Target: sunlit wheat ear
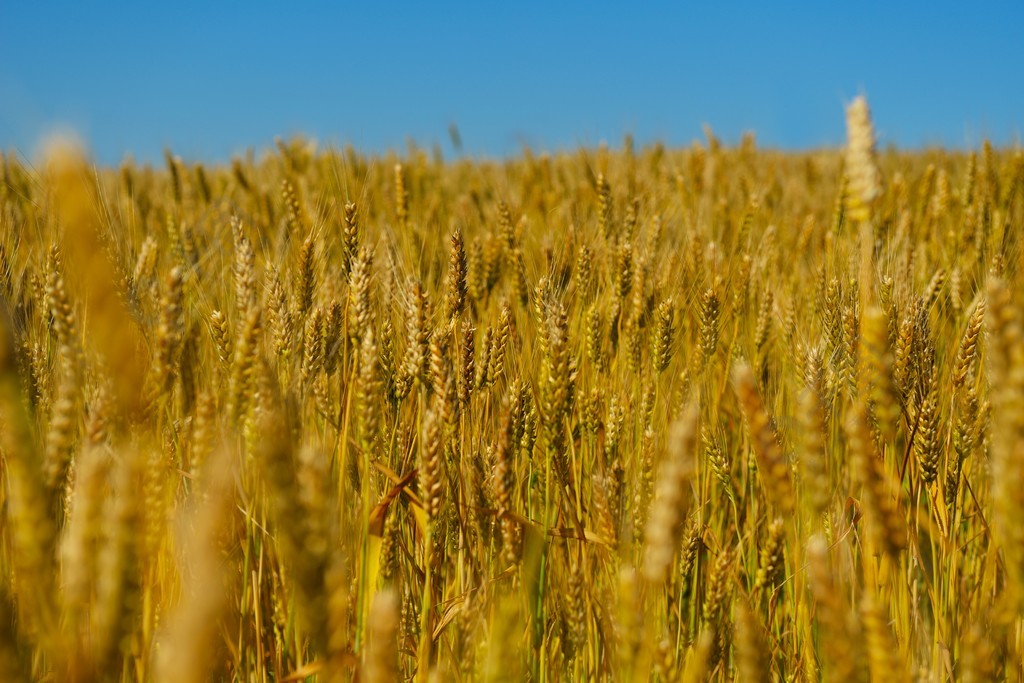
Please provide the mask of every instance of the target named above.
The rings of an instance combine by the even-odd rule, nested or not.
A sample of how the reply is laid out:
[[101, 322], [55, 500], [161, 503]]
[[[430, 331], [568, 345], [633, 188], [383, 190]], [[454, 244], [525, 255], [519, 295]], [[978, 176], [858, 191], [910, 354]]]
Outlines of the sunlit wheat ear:
[[475, 372], [473, 390], [482, 390], [489, 386], [490, 382], [489, 376], [489, 372], [493, 365], [491, 358], [493, 354], [494, 344], [494, 331], [489, 325], [484, 332], [479, 357], [475, 361]]
[[522, 306], [528, 306], [531, 291], [530, 282], [526, 269], [527, 268], [524, 255], [522, 250], [518, 245], [509, 256], [508, 268], [513, 270], [512, 276], [511, 290], [514, 299]]
[[848, 107], [846, 113], [847, 125], [846, 174], [849, 179], [848, 193], [849, 199], [849, 213], [855, 221], [870, 221], [872, 207], [882, 192], [880, 175], [875, 157], [875, 136], [869, 108], [866, 99], [859, 95]]
[[594, 262], [594, 255], [592, 250], [584, 244], [578, 251], [574, 268], [574, 274], [577, 296], [581, 301], [589, 301], [591, 293], [593, 278]]
[[606, 241], [612, 241], [616, 236], [616, 227], [614, 221], [614, 209], [611, 188], [604, 174], [599, 174], [597, 180], [598, 210], [598, 228], [600, 233]]
[[159, 325], [157, 329], [156, 349], [154, 363], [154, 389], [159, 393], [168, 393], [173, 386], [184, 333], [184, 310], [183, 273], [180, 267], [174, 267], [168, 275], [164, 292], [161, 298]]
[[459, 341], [458, 372], [458, 398], [461, 408], [467, 408], [475, 387], [476, 374], [475, 363], [475, 328], [467, 323], [462, 330], [462, 335]]
[[633, 285], [634, 275], [634, 262], [632, 245], [628, 242], [618, 246], [615, 267], [613, 273], [615, 298], [621, 306], [625, 306]]
[[463, 237], [461, 231], [454, 231], [450, 239], [451, 243], [445, 294], [445, 314], [447, 318], [454, 318], [458, 317], [466, 303], [467, 291], [466, 279], [467, 273], [467, 268]]
[[543, 321], [547, 341], [544, 362], [545, 373], [541, 389], [543, 428], [546, 445], [561, 484], [568, 489], [572, 488], [573, 482], [565, 446], [566, 440], [565, 423], [572, 410], [576, 373], [569, 336], [567, 315], [564, 307], [559, 304], [551, 303]]
[[359, 211], [356, 202], [346, 202], [344, 208], [344, 224], [342, 238], [343, 274], [347, 277], [350, 273], [352, 263], [359, 249], [360, 231]]
[[689, 598], [692, 594], [696, 577], [695, 571], [702, 552], [705, 548], [703, 537], [705, 528], [693, 515], [687, 524], [685, 532], [682, 537], [681, 548], [678, 570], [683, 596]]
[[657, 476], [657, 487], [648, 517], [645, 533], [643, 572], [644, 578], [652, 584], [661, 585], [667, 578], [679, 539], [679, 534], [689, 506], [689, 481], [694, 471], [694, 453], [697, 437], [698, 408], [692, 405], [682, 418], [671, 427], [668, 444], [668, 451]]
[[30, 400], [36, 411], [43, 412], [49, 411], [52, 407], [51, 389], [47, 380], [48, 374], [47, 368], [48, 354], [43, 344], [37, 341], [30, 345], [26, 342], [24, 346], [24, 355], [28, 357], [26, 365], [26, 390], [29, 394]]
[[225, 367], [231, 363], [233, 345], [232, 345], [230, 329], [226, 315], [222, 312], [218, 310], [213, 310], [210, 315], [209, 325], [218, 358]]
[[308, 228], [308, 219], [305, 214], [296, 186], [286, 178], [281, 180], [281, 197], [286, 211], [287, 225], [288, 231], [285, 235], [286, 240], [303, 235]]
[[610, 486], [608, 475], [598, 475], [592, 481], [592, 493], [593, 497], [592, 506], [593, 525], [597, 530], [602, 540], [610, 546], [616, 545], [619, 537], [609, 490]]
[[703, 457], [708, 461], [711, 470], [725, 493], [732, 501], [736, 495], [732, 481], [732, 464], [715, 437], [705, 431], [702, 435], [702, 443]]
[[[507, 278], [511, 280], [510, 285], [511, 290], [516, 293], [518, 299], [524, 293], [519, 289], [526, 283], [517, 281], [521, 279], [525, 280], [525, 275], [521, 272], [522, 260], [522, 251], [517, 247], [510, 253], [502, 240], [492, 236], [483, 242], [483, 271], [485, 288], [487, 293], [493, 292], [501, 280]], [[549, 265], [553, 254], [547, 253]]]
[[291, 355], [291, 349], [293, 325], [292, 313], [288, 304], [288, 296], [281, 278], [280, 273], [276, 267], [271, 267], [268, 276], [267, 309], [269, 326], [273, 333], [274, 347], [274, 352], [282, 361], [286, 361]]
[[955, 505], [959, 494], [962, 470], [964, 463], [974, 452], [977, 444], [979, 433], [979, 427], [978, 423], [980, 410], [977, 392], [971, 387], [958, 396], [955, 421], [953, 431], [953, 458], [947, 467], [945, 481], [945, 498], [947, 505], [951, 507]]
[[158, 254], [158, 244], [154, 236], [150, 235], [143, 242], [139, 250], [131, 280], [136, 292], [145, 297], [151, 302], [150, 296], [155, 285]]
[[[53, 400], [50, 426], [47, 435], [45, 458], [46, 477], [48, 486], [55, 491], [62, 482], [71, 458], [70, 450], [74, 439], [75, 417], [81, 380], [83, 359], [78, 339], [78, 328], [75, 314], [65, 286], [60, 248], [54, 243], [47, 254], [45, 288], [43, 300], [52, 323], [52, 329], [57, 339], [61, 364], [56, 396]], [[32, 374], [37, 378], [35, 384], [43, 375], [41, 367]]]
[[656, 326], [653, 338], [651, 353], [655, 370], [660, 373], [666, 370], [671, 360], [676, 329], [675, 324], [675, 313], [672, 300], [668, 299], [659, 305], [656, 315]]
[[[607, 416], [603, 423], [605, 430], [605, 441], [604, 445], [605, 457], [612, 461], [616, 460], [619, 456], [619, 447], [621, 440], [624, 417], [624, 412], [619, 403], [619, 398], [615, 395], [611, 395], [608, 400], [608, 407]], [[600, 397], [595, 397], [593, 401], [598, 402]]]
[[59, 246], [54, 243], [49, 250], [46, 267], [45, 296], [46, 306], [53, 322], [52, 329], [61, 347], [70, 348], [77, 343], [77, 325], [74, 310], [68, 296], [63, 272], [61, 252]]
[[251, 403], [257, 359], [262, 331], [262, 314], [260, 308], [252, 308], [245, 321], [231, 360], [228, 390], [229, 414], [232, 419], [237, 421], [244, 418]]
[[452, 345], [452, 327], [437, 327], [433, 332], [430, 343], [429, 375], [431, 391], [438, 400], [441, 414], [445, 423], [450, 429], [454, 429], [459, 416], [459, 407], [456, 376], [450, 350]]
[[435, 410], [431, 409], [427, 413], [424, 419], [424, 425], [420, 449], [419, 472], [420, 495], [427, 518], [431, 523], [439, 518], [444, 500], [444, 488], [442, 464], [441, 458], [444, 446], [441, 419]]
[[349, 335], [352, 339], [362, 339], [373, 323], [372, 303], [370, 288], [372, 273], [373, 260], [371, 252], [364, 248], [360, 248], [352, 257], [349, 274], [349, 313], [348, 317]]
[[[736, 266], [736, 273], [732, 288], [730, 299], [734, 309], [738, 311], [746, 310], [750, 296], [752, 271], [754, 264], [753, 260], [749, 254], [744, 253], [738, 259]], [[697, 310], [700, 315], [702, 308]]]
[[245, 320], [251, 308], [255, 306], [256, 302], [255, 269], [255, 252], [249, 239], [245, 234], [241, 220], [236, 216], [231, 218], [231, 227], [234, 245], [235, 257], [233, 272], [234, 276], [235, 303], [238, 320]]
[[599, 307], [595, 304], [588, 309], [585, 315], [585, 344], [586, 356], [597, 372], [605, 370], [605, 358], [603, 346], [604, 336], [604, 322]]
[[324, 329], [324, 318], [322, 309], [318, 307], [306, 320], [303, 338], [301, 376], [303, 386], [309, 388], [323, 369]]
[[939, 393], [937, 380], [934, 373], [918, 412], [918, 433], [915, 438], [914, 447], [914, 452], [923, 482], [930, 485], [935, 482], [938, 472], [941, 445], [939, 403]]
[[754, 328], [754, 339], [756, 351], [759, 357], [763, 356], [769, 341], [772, 327], [772, 322], [774, 298], [773, 292], [769, 289], [763, 293], [761, 302], [759, 306]]
[[894, 351], [893, 380], [903, 402], [909, 401], [914, 379], [913, 375], [915, 368], [913, 353], [915, 341], [915, 326], [914, 322], [915, 314], [912, 310], [900, 320], [897, 333]]
[[921, 307], [926, 310], [931, 308], [937, 302], [940, 297], [948, 275], [944, 269], [940, 268], [936, 270], [923, 291], [920, 298], [921, 302]]
[[406, 312], [406, 345], [404, 358], [401, 365], [397, 391], [400, 398], [404, 398], [410, 391], [415, 382], [425, 381], [429, 362], [429, 349], [430, 331], [428, 326], [429, 310], [429, 303], [427, 295], [420, 283], [414, 283], [411, 300]]
[[294, 289], [295, 293], [297, 318], [304, 320], [312, 307], [317, 287], [316, 241], [311, 234], [303, 243], [298, 256], [298, 267]]
[[887, 319], [881, 309], [873, 306], [864, 313], [861, 333], [862, 391], [866, 391], [872, 403], [883, 445], [888, 446], [895, 439], [897, 423], [900, 416], [899, 399], [893, 379], [893, 356], [889, 343]]
[[358, 371], [356, 389], [356, 396], [360, 434], [367, 444], [372, 444], [377, 436], [380, 420], [380, 398], [383, 387], [380, 377], [380, 370], [378, 348], [373, 336], [372, 330], [367, 330], [364, 335], [359, 349], [358, 362]]
[[584, 569], [578, 562], [568, 570], [566, 577], [567, 585], [566, 596], [565, 617], [567, 624], [567, 640], [574, 650], [573, 654], [578, 656], [580, 648], [585, 647], [586, 641], [589, 616], [588, 611], [588, 595], [587, 578], [584, 573]]
[[165, 161], [168, 170], [171, 189], [171, 196], [174, 202], [180, 204], [184, 197], [184, 185], [182, 169], [182, 160], [173, 154], [169, 149], [165, 149], [164, 153]]
[[409, 197], [406, 185], [406, 176], [404, 168], [401, 164], [396, 164], [394, 168], [394, 198], [395, 214], [399, 228], [404, 232], [408, 227], [409, 201]]
[[518, 556], [518, 543], [517, 530], [511, 518], [513, 499], [515, 492], [515, 462], [514, 453], [518, 445], [515, 432], [518, 411], [511, 406], [503, 411], [500, 430], [494, 449], [493, 486], [501, 536], [502, 560], [509, 564], [514, 564]]
[[489, 357], [488, 378], [488, 383], [493, 386], [496, 382], [506, 374], [506, 356], [510, 345], [512, 330], [512, 310], [507, 301], [502, 304], [492, 352]]
[[635, 332], [639, 332], [641, 327], [646, 326], [649, 310], [649, 289], [648, 284], [649, 264], [643, 254], [636, 254], [634, 265], [632, 269], [632, 281], [628, 303], [628, 312], [626, 319], [630, 328]]
[[701, 367], [707, 366], [714, 357], [718, 349], [721, 318], [721, 306], [720, 301], [714, 289], [710, 288], [704, 292], [701, 301], [699, 311], [700, 326], [699, 341], [700, 352], [699, 361]]
[[861, 342], [859, 308], [856, 298], [852, 297], [842, 306], [841, 319], [842, 330], [838, 347], [836, 368], [837, 378], [846, 388], [848, 395], [852, 396], [857, 392], [858, 370], [859, 357], [863, 355], [860, 348]]
[[952, 375], [952, 389], [957, 392], [968, 380], [976, 361], [978, 354], [978, 345], [986, 314], [986, 304], [985, 299], [979, 299], [973, 308], [959, 345], [955, 359]]
[[823, 393], [823, 370], [820, 350], [816, 349], [808, 353], [808, 359], [805, 386], [798, 398], [798, 413], [800, 450], [798, 459], [803, 485], [800, 490], [801, 496], [805, 496], [818, 520], [828, 512], [832, 502], [832, 487], [828, 464], [826, 412]]
[[80, 401], [79, 373], [74, 367], [77, 361], [71, 356], [65, 356], [65, 367], [58, 382], [56, 394], [53, 399], [50, 419], [47, 431], [44, 458], [44, 468], [45, 482], [48, 489], [55, 494], [59, 493], [68, 475], [69, 467], [72, 463], [72, 453], [78, 430], [78, 416]]
[[202, 163], [195, 165], [195, 184], [200, 202], [204, 204], [209, 204], [212, 198], [212, 191], [210, 186], [209, 177]]
[[342, 355], [344, 324], [344, 309], [342, 303], [336, 300], [332, 300], [327, 311], [324, 324], [324, 372], [329, 377], [333, 376], [338, 368], [339, 361]]

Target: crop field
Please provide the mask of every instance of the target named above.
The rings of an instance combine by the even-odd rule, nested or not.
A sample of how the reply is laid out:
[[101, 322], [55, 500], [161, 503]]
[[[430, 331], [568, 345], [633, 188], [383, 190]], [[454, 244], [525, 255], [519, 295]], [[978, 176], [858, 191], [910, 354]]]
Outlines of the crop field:
[[294, 140], [225, 165], [205, 165], [166, 154], [165, 164], [96, 167], [78, 144], [55, 139], [37, 159], [2, 156], [0, 203], [0, 681], [106, 682], [663, 681], [998, 681], [1024, 677], [1024, 154], [990, 145], [966, 151], [878, 149], [867, 103], [860, 97], [848, 105], [846, 147], [799, 153], [759, 149], [752, 134], [732, 147], [707, 134], [685, 149], [633, 143], [502, 159], [449, 159], [423, 148], [376, 156]]

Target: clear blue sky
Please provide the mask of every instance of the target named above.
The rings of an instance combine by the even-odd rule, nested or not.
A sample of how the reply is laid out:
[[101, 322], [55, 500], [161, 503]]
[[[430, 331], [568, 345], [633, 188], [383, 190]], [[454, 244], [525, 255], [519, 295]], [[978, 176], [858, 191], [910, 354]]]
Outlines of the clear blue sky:
[[0, 0], [0, 148], [31, 154], [46, 131], [70, 127], [86, 139], [101, 162], [116, 162], [129, 152], [140, 160], [158, 160], [165, 145], [187, 158], [217, 160], [301, 132], [325, 143], [352, 143], [364, 151], [403, 149], [408, 138], [449, 151], [448, 124], [457, 123], [467, 153], [502, 156], [526, 144], [547, 150], [619, 141], [629, 131], [641, 142], [657, 139], [683, 145], [700, 136], [703, 122], [730, 143], [748, 129], [756, 131], [760, 144], [792, 148], [841, 143], [844, 136], [843, 105], [858, 93], [867, 93], [883, 144], [973, 146], [986, 136], [1001, 144], [1015, 144], [1024, 133], [1024, 2], [784, 2], [736, 3], [482, 2], [353, 3], [281, 2], [43, 2]]

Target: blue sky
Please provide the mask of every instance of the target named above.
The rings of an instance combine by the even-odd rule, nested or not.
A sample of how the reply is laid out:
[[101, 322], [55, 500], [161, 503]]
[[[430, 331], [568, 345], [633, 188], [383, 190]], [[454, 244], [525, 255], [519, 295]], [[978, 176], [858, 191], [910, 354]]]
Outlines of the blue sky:
[[102, 162], [116, 162], [129, 152], [142, 161], [158, 160], [165, 145], [188, 159], [224, 160], [251, 147], [258, 150], [272, 145], [274, 137], [303, 133], [324, 143], [350, 144], [367, 151], [403, 149], [409, 138], [451, 152], [448, 125], [457, 124], [467, 153], [504, 156], [527, 144], [538, 149], [562, 149], [608, 141], [617, 145], [628, 131], [638, 140], [688, 144], [707, 122], [727, 143], [754, 129], [760, 144], [796, 149], [843, 142], [843, 105], [860, 92], [867, 94], [883, 144], [975, 146], [986, 136], [1001, 144], [1017, 144], [1024, 131], [1024, 2], [609, 3], [595, 2], [249, 3], [24, 2], [0, 0], [0, 148], [31, 155], [44, 135], [53, 129], [76, 130]]

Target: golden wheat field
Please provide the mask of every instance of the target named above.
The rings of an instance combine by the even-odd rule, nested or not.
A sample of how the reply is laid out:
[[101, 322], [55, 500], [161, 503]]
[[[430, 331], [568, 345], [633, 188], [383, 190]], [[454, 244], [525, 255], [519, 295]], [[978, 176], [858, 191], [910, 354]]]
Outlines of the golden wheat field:
[[1024, 653], [1024, 310], [1022, 260], [1024, 155], [1013, 150], [878, 152], [867, 103], [859, 97], [848, 107], [846, 148], [803, 153], [758, 150], [753, 135], [726, 147], [711, 132], [688, 148], [623, 145], [500, 160], [448, 160], [414, 147], [406, 153], [371, 156], [294, 140], [225, 166], [186, 163], [169, 152], [164, 166], [95, 167], [75, 144], [56, 141], [34, 162], [3, 156], [0, 206], [0, 681], [197, 683], [203, 681], [1019, 681]]

